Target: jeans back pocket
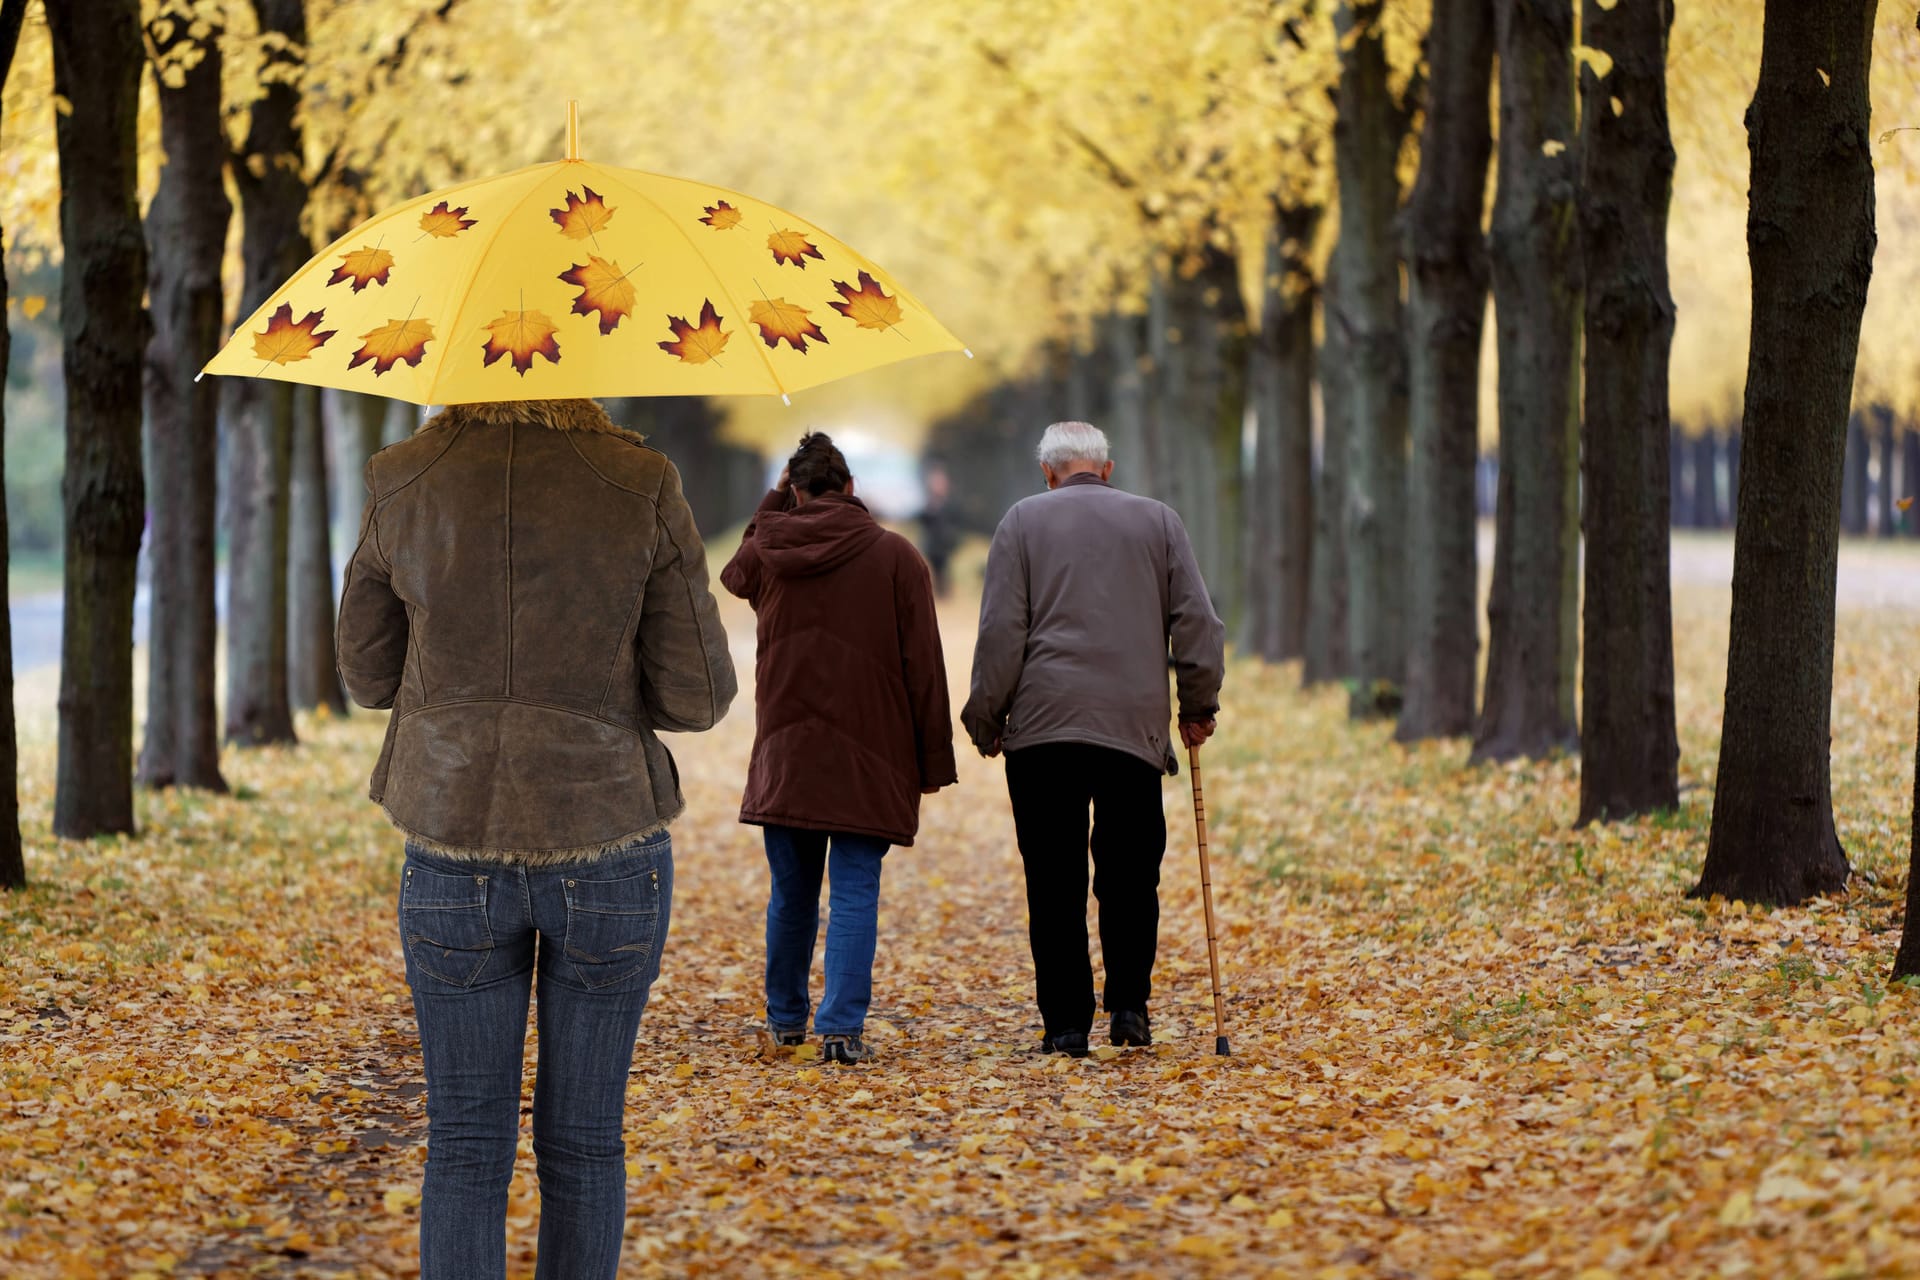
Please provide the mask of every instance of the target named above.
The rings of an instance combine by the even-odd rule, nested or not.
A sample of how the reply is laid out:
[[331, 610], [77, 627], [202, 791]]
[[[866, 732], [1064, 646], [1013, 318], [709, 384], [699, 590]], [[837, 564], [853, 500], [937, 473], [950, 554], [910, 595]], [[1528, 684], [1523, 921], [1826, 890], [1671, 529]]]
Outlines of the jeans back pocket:
[[648, 982], [657, 970], [664, 901], [671, 895], [671, 862], [664, 866], [654, 865], [610, 879], [593, 879], [578, 874], [562, 881], [567, 905], [566, 932], [562, 950], [579, 982], [589, 990], [600, 990], [645, 974]]
[[409, 863], [404, 872], [401, 902], [401, 922], [408, 955], [416, 967], [439, 981], [466, 988], [478, 980], [493, 952], [494, 944], [487, 912], [489, 877], [484, 874], [452, 874]]

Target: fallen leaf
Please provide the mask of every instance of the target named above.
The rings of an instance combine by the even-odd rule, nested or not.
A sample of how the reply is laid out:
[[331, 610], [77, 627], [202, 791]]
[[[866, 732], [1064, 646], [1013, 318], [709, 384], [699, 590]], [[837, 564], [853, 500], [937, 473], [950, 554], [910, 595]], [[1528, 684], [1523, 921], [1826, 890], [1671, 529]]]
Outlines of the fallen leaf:
[[562, 281], [579, 287], [581, 291], [573, 303], [572, 312], [584, 316], [599, 311], [599, 328], [602, 335], [610, 334], [624, 317], [630, 314], [636, 302], [636, 289], [616, 261], [611, 262], [590, 254], [587, 263], [575, 265], [557, 277]]
[[793, 350], [805, 353], [809, 338], [825, 343], [829, 340], [809, 318], [810, 310], [788, 302], [785, 298], [755, 300], [750, 307], [749, 320], [760, 329], [762, 340], [772, 349], [783, 338]]
[[725, 347], [730, 334], [721, 330], [721, 319], [710, 300], [703, 302], [698, 325], [689, 324], [685, 319], [669, 315], [668, 324], [675, 337], [672, 341], [658, 342], [660, 349], [676, 356], [684, 363], [700, 364], [715, 360]]
[[333, 337], [336, 331], [320, 331], [316, 328], [323, 320], [325, 309], [311, 312], [297, 324], [293, 322], [290, 304], [283, 303], [271, 316], [265, 329], [254, 336], [254, 355], [273, 364], [285, 365], [306, 359]]
[[556, 338], [557, 326], [545, 313], [537, 310], [519, 310], [505, 309], [499, 317], [484, 327], [489, 336], [484, 348], [483, 367], [491, 365], [504, 356], [509, 356], [516, 372], [524, 376], [532, 366], [532, 356], [539, 354], [556, 364], [560, 359], [560, 349]]
[[360, 336], [364, 342], [347, 365], [350, 370], [370, 361], [377, 378], [399, 361], [417, 368], [423, 356], [425, 344], [434, 337], [432, 323], [424, 319], [405, 318], [390, 320], [387, 324]]
[[373, 246], [367, 246], [344, 255], [342, 261], [327, 281], [328, 286], [351, 280], [351, 292], [358, 293], [370, 283], [387, 284], [394, 259], [392, 252]]

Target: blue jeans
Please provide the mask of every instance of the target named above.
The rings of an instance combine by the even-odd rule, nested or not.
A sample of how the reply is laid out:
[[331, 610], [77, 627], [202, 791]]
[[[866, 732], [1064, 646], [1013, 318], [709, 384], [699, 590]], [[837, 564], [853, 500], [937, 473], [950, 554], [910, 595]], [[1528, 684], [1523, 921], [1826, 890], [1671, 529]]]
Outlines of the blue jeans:
[[776, 1032], [805, 1031], [810, 1009], [808, 982], [819, 922], [819, 899], [823, 871], [829, 871], [829, 916], [825, 956], [825, 996], [813, 1024], [819, 1035], [860, 1035], [871, 999], [871, 970], [876, 948], [878, 903], [882, 861], [890, 844], [875, 837], [767, 825], [763, 830], [772, 888], [767, 914], [766, 1004], [769, 1027]]
[[532, 1127], [542, 1206], [536, 1276], [541, 1280], [611, 1279], [617, 1272], [625, 1221], [624, 1099], [637, 1030], [668, 932], [673, 881], [672, 845], [664, 832], [590, 863], [544, 868], [446, 859], [408, 844], [398, 916], [425, 1065], [429, 1134], [420, 1226], [421, 1280], [489, 1280], [505, 1277], [505, 1220], [518, 1136], [524, 1044], [530, 993], [537, 985], [539, 1038]]

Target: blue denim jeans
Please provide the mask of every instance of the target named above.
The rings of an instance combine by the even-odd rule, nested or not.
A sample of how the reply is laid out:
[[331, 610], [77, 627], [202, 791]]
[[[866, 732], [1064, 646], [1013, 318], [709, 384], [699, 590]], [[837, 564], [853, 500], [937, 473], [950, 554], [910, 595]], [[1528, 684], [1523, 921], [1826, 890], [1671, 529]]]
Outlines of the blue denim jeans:
[[421, 1280], [490, 1280], [505, 1277], [505, 1220], [518, 1136], [524, 1042], [530, 993], [538, 988], [538, 1056], [532, 1130], [542, 1206], [536, 1276], [541, 1280], [592, 1280], [616, 1275], [625, 1223], [624, 1099], [637, 1030], [668, 932], [673, 881], [671, 842], [664, 832], [592, 862], [547, 868], [445, 859], [408, 844], [398, 915], [425, 1066], [429, 1133], [420, 1230]]
[[819, 902], [823, 870], [829, 875], [829, 915], [825, 956], [825, 995], [813, 1024], [819, 1035], [861, 1035], [871, 999], [871, 972], [877, 941], [877, 916], [882, 860], [890, 844], [876, 837], [768, 825], [763, 835], [772, 880], [767, 917], [766, 1005], [769, 1027], [776, 1031], [805, 1031], [810, 1013], [809, 976], [819, 923]]

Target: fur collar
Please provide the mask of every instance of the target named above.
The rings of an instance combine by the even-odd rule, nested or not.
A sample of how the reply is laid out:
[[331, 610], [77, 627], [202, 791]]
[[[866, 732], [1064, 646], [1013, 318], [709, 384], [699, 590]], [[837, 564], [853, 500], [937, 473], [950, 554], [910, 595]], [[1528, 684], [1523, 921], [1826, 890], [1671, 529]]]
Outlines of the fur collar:
[[612, 422], [598, 401], [587, 399], [550, 399], [452, 404], [428, 419], [421, 430], [437, 427], [457, 427], [469, 424], [532, 424], [555, 430], [622, 435], [644, 439]]

